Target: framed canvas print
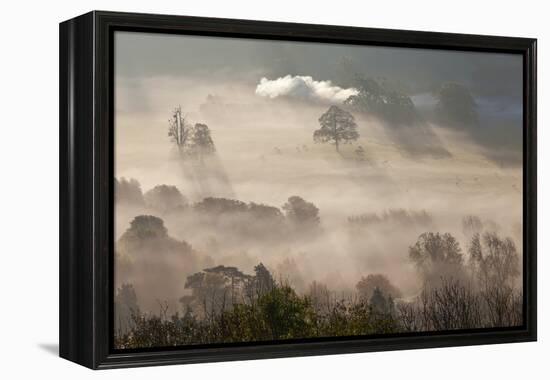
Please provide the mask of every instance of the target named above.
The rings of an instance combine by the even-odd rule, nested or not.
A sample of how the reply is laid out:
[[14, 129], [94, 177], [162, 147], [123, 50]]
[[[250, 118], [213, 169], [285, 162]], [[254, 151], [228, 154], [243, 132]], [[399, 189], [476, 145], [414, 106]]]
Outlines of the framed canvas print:
[[106, 368], [529, 341], [536, 340], [536, 39], [466, 35], [94, 11], [60, 24], [60, 356], [92, 368]]

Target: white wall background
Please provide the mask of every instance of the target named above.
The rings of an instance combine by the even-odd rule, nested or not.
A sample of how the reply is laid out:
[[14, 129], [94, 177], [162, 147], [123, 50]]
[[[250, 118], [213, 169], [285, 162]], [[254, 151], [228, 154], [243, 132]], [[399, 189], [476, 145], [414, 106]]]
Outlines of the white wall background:
[[[4, 379], [31, 378], [83, 379], [91, 377], [141, 379], [177, 377], [191, 379], [230, 378], [249, 379], [313, 379], [356, 378], [415, 379], [541, 379], [550, 376], [549, 353], [548, 305], [549, 283], [545, 278], [550, 271], [546, 255], [550, 247], [548, 232], [550, 213], [548, 201], [550, 173], [550, 137], [545, 128], [550, 85], [549, 62], [550, 38], [549, 13], [544, 1], [472, 1], [468, 0], [362, 1], [341, 0], [319, 1], [278, 0], [274, 1], [242, 0], [150, 1], [128, 0], [121, 1], [91, 0], [48, 2], [19, 0], [3, 3], [0, 25], [1, 53], [0, 170], [0, 377]], [[57, 357], [58, 319], [58, 22], [95, 9], [220, 17], [434, 31], [535, 37], [539, 39], [539, 119], [539, 342], [535, 343], [299, 358], [93, 372]]]

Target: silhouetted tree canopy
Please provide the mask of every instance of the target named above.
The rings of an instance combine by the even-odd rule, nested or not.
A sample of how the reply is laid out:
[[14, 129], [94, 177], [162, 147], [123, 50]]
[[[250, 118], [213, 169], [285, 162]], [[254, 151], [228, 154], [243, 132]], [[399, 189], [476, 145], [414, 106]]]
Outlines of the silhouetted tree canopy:
[[134, 179], [127, 179], [123, 177], [118, 180], [115, 177], [115, 200], [117, 204], [124, 204], [143, 205], [144, 201], [142, 192], [141, 187], [138, 181]]
[[192, 290], [192, 297], [182, 297], [181, 302], [192, 309], [199, 312], [202, 317], [211, 318], [220, 313], [232, 309], [235, 304], [248, 304], [257, 300], [262, 296], [271, 291], [276, 285], [270, 273], [261, 263], [255, 267], [255, 275], [253, 276], [243, 273], [237, 267], [220, 265], [202, 270], [187, 277], [185, 287]]
[[230, 199], [224, 198], [208, 197], [194, 204], [194, 209], [200, 212], [210, 214], [223, 214], [240, 213], [247, 214], [261, 221], [281, 221], [283, 215], [280, 209], [276, 207], [252, 202], [248, 203], [248, 204], [239, 200]]
[[447, 233], [442, 234], [438, 233], [428, 232], [420, 235], [417, 241], [413, 246], [409, 247], [409, 257], [427, 278], [437, 278], [448, 273], [459, 275], [459, 269], [463, 262], [463, 256], [462, 251], [458, 242], [451, 234]]
[[225, 232], [231, 232], [230, 239], [236, 239], [234, 243], [238, 243], [239, 239], [246, 238], [248, 242], [260, 240], [274, 242], [281, 238], [288, 229], [288, 224], [281, 210], [276, 207], [252, 202], [248, 203], [238, 200], [225, 198], [207, 197], [193, 205], [192, 208], [194, 215], [200, 216], [200, 220], [206, 223], [217, 229], [220, 228]]
[[359, 93], [348, 98], [345, 103], [357, 111], [370, 113], [383, 119], [384, 120], [394, 124], [409, 124], [417, 121], [418, 117], [415, 106], [410, 97], [395, 90], [390, 90], [381, 85], [374, 78], [362, 78], [357, 78], [355, 87], [358, 89]]
[[170, 310], [177, 305], [177, 301], [184, 292], [184, 280], [187, 275], [207, 266], [211, 265], [212, 261], [209, 256], [195, 251], [191, 245], [184, 240], [175, 239], [169, 235], [163, 220], [158, 217], [150, 215], [138, 215], [131, 221], [129, 226], [116, 242], [116, 251], [115, 280], [117, 284], [130, 283], [134, 286], [140, 301], [140, 307], [145, 311], [149, 312], [158, 310], [160, 302], [168, 301]]
[[191, 138], [192, 134], [192, 126], [188, 124], [186, 118], [182, 112], [181, 105], [175, 108], [169, 121], [168, 135], [170, 139], [177, 147], [181, 155], [190, 143]]
[[283, 214], [279, 208], [262, 204], [258, 204], [256, 203], [252, 202], [248, 204], [248, 211], [252, 216], [261, 220], [266, 220], [279, 221], [283, 218]]
[[161, 255], [181, 255], [181, 259], [188, 262], [190, 269], [195, 263], [195, 253], [192, 247], [187, 242], [177, 240], [169, 236], [163, 220], [157, 217], [149, 215], [138, 215], [130, 223], [130, 227], [125, 231], [117, 242], [117, 246], [121, 253], [132, 256], [141, 255], [150, 256], [152, 261], [157, 260], [155, 264], [161, 266], [167, 264], [162, 261], [168, 259]]
[[318, 225], [320, 221], [319, 214], [319, 210], [313, 203], [305, 201], [304, 199], [298, 196], [292, 196], [288, 198], [288, 201], [282, 207], [285, 212], [288, 219], [298, 225], [307, 226], [314, 226]]
[[223, 198], [210, 197], [206, 197], [201, 201], [193, 205], [194, 209], [200, 212], [215, 214], [230, 213], [241, 212], [245, 212], [249, 209], [246, 203], [238, 200]]
[[147, 206], [164, 213], [184, 209], [187, 205], [187, 201], [178, 189], [178, 187], [166, 185], [158, 185], [144, 194], [145, 201]]
[[157, 238], [167, 237], [167, 229], [165, 228], [163, 220], [157, 217], [150, 215], [139, 215], [134, 218], [130, 223], [130, 228], [124, 233], [130, 236], [134, 236], [140, 239]]
[[456, 83], [444, 83], [436, 94], [438, 101], [436, 108], [436, 115], [440, 121], [451, 126], [463, 127], [466, 126], [475, 126], [478, 122], [477, 105], [469, 90], [463, 85]]
[[254, 269], [255, 275], [252, 284], [254, 294], [260, 296], [265, 294], [273, 289], [276, 285], [275, 281], [272, 276], [269, 270], [265, 267], [263, 263], [259, 263]]
[[207, 125], [200, 123], [196, 123], [193, 130], [191, 141], [191, 148], [194, 154], [196, 154], [201, 158], [204, 156], [215, 152], [215, 148], [213, 140], [209, 129]]
[[187, 306], [193, 310], [199, 316], [206, 319], [212, 319], [215, 315], [220, 313], [230, 306], [230, 290], [227, 278], [222, 273], [200, 271], [187, 277], [184, 288], [192, 290], [192, 298], [189, 298]]
[[360, 134], [357, 131], [357, 125], [352, 114], [343, 110], [336, 106], [331, 106], [319, 119], [319, 123], [321, 128], [315, 131], [313, 137], [315, 142], [322, 143], [328, 142], [334, 144], [337, 151], [339, 151], [339, 145], [349, 143], [358, 139]]
[[500, 326], [507, 325], [521, 318], [521, 314], [516, 309], [521, 306], [521, 293], [515, 291], [517, 277], [520, 275], [520, 263], [519, 256], [514, 243], [510, 238], [501, 238], [494, 232], [487, 232], [482, 235], [475, 233], [473, 237], [469, 248], [470, 260], [470, 265], [475, 275], [480, 292], [480, 297], [486, 305], [486, 314], [491, 326]]
[[471, 265], [475, 268], [483, 282], [499, 284], [502, 286], [507, 285], [512, 285], [512, 281], [520, 274], [519, 267], [520, 267], [519, 256], [514, 242], [509, 238], [500, 238], [495, 232], [487, 232], [482, 235], [475, 233], [473, 237], [469, 248], [470, 260]]
[[203, 123], [196, 123], [193, 127], [188, 121], [184, 115], [180, 106], [175, 108], [169, 121], [168, 136], [178, 149], [181, 156], [197, 157], [202, 161], [204, 157], [215, 152], [215, 147], [209, 127]]

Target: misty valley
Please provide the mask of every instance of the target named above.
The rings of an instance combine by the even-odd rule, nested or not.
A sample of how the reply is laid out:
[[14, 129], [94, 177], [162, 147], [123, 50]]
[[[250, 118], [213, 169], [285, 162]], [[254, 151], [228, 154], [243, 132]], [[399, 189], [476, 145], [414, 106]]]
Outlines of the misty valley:
[[[425, 232], [404, 253], [417, 269], [420, 285], [415, 294], [401, 290], [383, 273], [372, 273], [360, 278], [353, 288], [332, 288], [326, 283], [308, 279], [307, 266], [300, 268], [294, 259], [287, 257], [270, 270], [261, 262], [255, 264], [244, 253], [242, 258], [227, 257], [227, 262], [234, 263], [243, 260], [254, 269], [247, 274], [235, 266], [216, 264], [223, 261], [195, 249], [184, 240], [179, 241], [170, 236], [161, 218], [149, 215], [136, 216], [117, 243], [117, 275], [125, 281], [117, 288], [115, 303], [116, 347], [121, 348], [158, 347], [178, 345], [236, 342], [358, 335], [514, 326], [522, 324], [522, 299], [517, 280], [519, 273], [519, 257], [513, 241], [485, 228], [478, 217], [465, 217], [463, 223], [464, 233], [470, 236], [470, 243], [465, 251], [450, 233]], [[195, 225], [198, 230], [215, 232], [224, 237], [222, 243], [211, 237], [205, 245], [214, 256], [220, 254], [220, 243], [236, 250], [264, 244], [284, 252], [294, 245], [298, 246], [311, 239], [324, 241], [324, 232], [315, 206], [297, 196], [291, 197], [281, 210], [276, 207], [221, 198], [207, 198], [193, 205], [186, 205], [177, 188], [160, 185], [149, 192], [149, 205], [159, 212], [171, 205], [173, 209], [171, 217], [188, 226]], [[366, 242], [364, 230], [383, 225], [395, 228], [430, 225], [432, 219], [426, 212], [410, 213], [404, 210], [390, 210], [382, 215], [368, 214], [349, 218], [347, 227], [350, 239]], [[140, 195], [138, 183], [122, 181], [122, 185]], [[160, 297], [171, 295], [177, 298], [178, 290], [183, 294], [176, 304]]]
[[276, 341], [298, 339], [363, 336], [521, 326], [523, 322], [523, 281], [521, 60], [494, 54], [230, 39], [119, 33], [115, 77], [115, 203], [114, 344], [117, 349]]
[[[118, 220], [123, 220], [116, 246], [115, 342], [117, 348], [130, 348], [362, 335], [515, 326], [522, 324], [520, 256], [516, 243], [496, 221], [468, 214], [441, 222], [426, 209], [393, 208], [383, 205], [378, 212], [363, 212], [354, 206], [326, 213], [302, 194], [290, 195], [282, 205], [262, 203], [211, 195], [194, 202], [175, 185], [159, 184], [144, 193], [138, 180], [121, 177], [115, 181]], [[234, 193], [230, 179], [220, 163], [212, 136], [206, 124], [188, 125], [180, 108], [176, 108], [170, 121], [169, 133], [183, 176], [194, 178], [202, 193]], [[313, 133], [313, 141], [329, 142], [334, 125], [345, 130], [341, 143], [359, 139], [353, 115], [332, 105], [319, 120], [321, 128]], [[371, 167], [361, 146], [342, 148], [334, 144], [331, 158], [364, 169]], [[299, 145], [291, 155], [317, 154], [314, 149]], [[267, 157], [284, 160], [285, 153], [278, 147]], [[440, 224], [454, 226], [442, 231]]]

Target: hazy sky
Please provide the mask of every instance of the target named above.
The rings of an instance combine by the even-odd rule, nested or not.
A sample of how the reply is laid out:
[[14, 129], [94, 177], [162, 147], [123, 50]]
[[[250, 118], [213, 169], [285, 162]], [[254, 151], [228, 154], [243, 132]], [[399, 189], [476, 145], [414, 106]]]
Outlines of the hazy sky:
[[278, 77], [286, 75], [308, 75], [320, 80], [331, 80], [335, 82], [346, 82], [351, 71], [374, 77], [385, 77], [408, 87], [411, 94], [428, 91], [443, 81], [457, 81], [469, 86], [475, 94], [517, 98], [521, 97], [522, 73], [522, 55], [401, 48], [395, 48], [313, 43], [170, 35], [123, 32], [117, 32], [116, 38], [117, 50], [117, 75], [132, 77], [199, 75], [206, 73], [210, 76], [236, 75], [244, 80], [257, 81], [258, 73], [265, 76]]

